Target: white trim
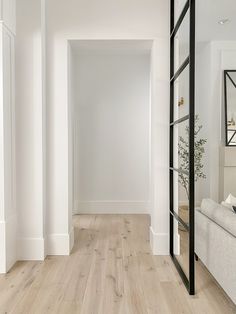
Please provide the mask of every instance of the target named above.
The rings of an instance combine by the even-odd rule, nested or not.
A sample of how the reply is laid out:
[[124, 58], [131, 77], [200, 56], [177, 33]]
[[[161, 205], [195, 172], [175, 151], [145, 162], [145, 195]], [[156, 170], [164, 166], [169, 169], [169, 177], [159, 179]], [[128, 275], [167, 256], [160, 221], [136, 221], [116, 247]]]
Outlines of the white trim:
[[[0, 67], [3, 72], [0, 79], [0, 88], [1, 92], [0, 103], [0, 122], [1, 126], [0, 133], [0, 174], [0, 214], [1, 218], [0, 225], [0, 273], [5, 273], [13, 266], [17, 259], [17, 253], [16, 255], [17, 245], [16, 241], [17, 231], [17, 218], [15, 206], [15, 132], [14, 128], [15, 106], [14, 97], [15, 99], [14, 83], [15, 79], [14, 74], [14, 37], [12, 33], [1, 20], [0, 22], [0, 52], [1, 50]], [[7, 99], [3, 98], [4, 93], [6, 93]], [[5, 62], [5, 67], [3, 66]]]
[[[155, 255], [169, 255], [169, 234], [165, 233], [155, 233], [152, 227], [150, 227], [150, 245], [154, 256]], [[180, 238], [179, 234], [175, 234], [174, 247], [175, 256], [180, 254]]]
[[18, 240], [18, 260], [28, 261], [30, 260], [43, 261], [45, 258], [45, 242], [44, 238], [21, 238], [19, 239]]
[[167, 233], [155, 233], [152, 227], [150, 227], [150, 243], [153, 255], [169, 255], [169, 234]]
[[47, 236], [47, 255], [70, 255], [70, 253], [73, 247], [74, 243], [74, 229], [73, 227], [68, 235], [68, 233], [60, 234], [51, 234]]
[[4, 273], [8, 272], [13, 265], [14, 265], [17, 260], [16, 252], [17, 248], [16, 238], [17, 228], [17, 217], [16, 215], [12, 215], [11, 217], [6, 220], [8, 221], [0, 221], [0, 248], [1, 246], [0, 255], [0, 273]]
[[77, 208], [73, 210], [73, 214], [149, 214], [150, 210], [150, 202], [146, 201], [85, 201], [81, 202], [75, 201], [76, 206]]

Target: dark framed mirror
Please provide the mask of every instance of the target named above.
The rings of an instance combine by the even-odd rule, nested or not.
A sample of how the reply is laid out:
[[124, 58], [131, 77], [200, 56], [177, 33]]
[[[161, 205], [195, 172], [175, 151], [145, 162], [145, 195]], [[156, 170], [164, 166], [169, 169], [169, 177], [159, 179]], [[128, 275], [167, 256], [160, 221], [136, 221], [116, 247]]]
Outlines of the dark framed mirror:
[[225, 70], [224, 73], [224, 83], [225, 105], [225, 118], [226, 146], [236, 146], [236, 70]]

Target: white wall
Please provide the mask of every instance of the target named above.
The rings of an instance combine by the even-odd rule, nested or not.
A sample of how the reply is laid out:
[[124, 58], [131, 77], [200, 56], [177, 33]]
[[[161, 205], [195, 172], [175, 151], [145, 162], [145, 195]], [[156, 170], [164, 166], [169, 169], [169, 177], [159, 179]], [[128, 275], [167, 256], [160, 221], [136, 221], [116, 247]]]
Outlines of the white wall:
[[16, 245], [17, 227], [16, 203], [15, 194], [15, 65], [14, 58], [15, 36], [15, 30], [13, 26], [15, 13], [15, 5], [14, 1], [7, 3], [5, 2], [1, 3], [0, 40], [0, 273], [5, 273], [10, 269], [17, 259], [16, 253], [17, 243]]
[[44, 166], [44, 127], [43, 123], [44, 107], [44, 91], [43, 44], [41, 0], [22, 0], [17, 2], [17, 26], [16, 49], [16, 149], [17, 153], [16, 157], [17, 173], [16, 179], [17, 187], [17, 209], [19, 226], [18, 235], [18, 258], [23, 260], [32, 259], [44, 259], [45, 253], [45, 233], [44, 218], [45, 192], [44, 175], [45, 171]]
[[105, 52], [97, 52], [77, 54], [74, 63], [75, 80], [74, 87], [75, 108], [74, 115], [76, 121], [75, 140], [76, 150], [75, 159], [76, 185], [74, 210], [79, 213], [147, 213], [149, 200], [149, 127], [150, 105], [150, 55], [135, 51], [130, 53]]
[[[156, 43], [155, 58], [155, 73], [154, 96], [156, 104], [161, 111], [157, 113], [155, 131], [159, 133], [156, 144], [159, 145], [160, 154], [157, 161], [158, 167], [152, 170], [159, 179], [155, 179], [160, 186], [155, 185], [155, 189], [159, 189], [155, 198], [159, 203], [154, 205], [153, 210], [157, 218], [153, 224], [153, 231], [165, 236], [165, 251], [168, 255], [168, 207], [168, 173], [167, 169], [168, 157], [168, 80], [168, 52], [169, 4], [166, 0], [134, 2], [130, 0], [115, 2], [106, 0], [100, 1], [77, 1], [73, 0], [65, 1], [48, 0], [47, 5], [47, 84], [48, 89], [47, 96], [47, 217], [48, 224], [47, 233], [53, 235], [52, 240], [56, 246], [54, 252], [64, 253], [69, 251], [72, 231], [69, 218], [72, 210], [69, 198], [70, 193], [68, 189], [69, 183], [69, 176], [68, 149], [69, 145], [68, 136], [68, 49], [67, 40], [72, 39], [154, 39]], [[64, 247], [60, 246], [63, 240], [65, 244]], [[155, 148], [153, 154], [159, 152]]]
[[0, 20], [4, 21], [4, 24], [14, 35], [16, 31], [16, 0], [0, 0]]
[[207, 180], [204, 180], [197, 184], [197, 200], [200, 201], [205, 197], [209, 197], [217, 201], [222, 201], [222, 189], [220, 173], [220, 147], [225, 144], [224, 135], [224, 113], [223, 90], [223, 70], [228, 69], [236, 69], [236, 42], [213, 41], [213, 42], [202, 43], [198, 44], [196, 63], [196, 112], [199, 113], [201, 122], [203, 126], [202, 132], [202, 136], [207, 139], [206, 151], [204, 163], [205, 163], [205, 172], [207, 176]]

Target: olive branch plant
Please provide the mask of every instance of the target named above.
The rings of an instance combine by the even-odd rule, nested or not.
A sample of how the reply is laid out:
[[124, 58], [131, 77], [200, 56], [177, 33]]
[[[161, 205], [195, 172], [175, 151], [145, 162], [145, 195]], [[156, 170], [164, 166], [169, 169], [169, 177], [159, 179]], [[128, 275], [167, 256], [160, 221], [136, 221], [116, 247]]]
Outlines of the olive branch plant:
[[[203, 126], [199, 124], [199, 116], [195, 114], [195, 128], [194, 137], [195, 141], [194, 146], [195, 168], [195, 182], [196, 182], [200, 179], [206, 179], [206, 175], [205, 175], [203, 170], [204, 166], [202, 162], [203, 157], [205, 152], [205, 144], [207, 143], [207, 139], [199, 138], [199, 134], [202, 129]], [[179, 137], [178, 149], [178, 153], [180, 164], [180, 169], [188, 172], [189, 170], [189, 140], [188, 142], [189, 136], [189, 126], [186, 126], [185, 130], [186, 138], [182, 136]], [[189, 200], [189, 176], [186, 175], [182, 173], [179, 173], [179, 177], [178, 181], [183, 187], [185, 191], [188, 198]]]

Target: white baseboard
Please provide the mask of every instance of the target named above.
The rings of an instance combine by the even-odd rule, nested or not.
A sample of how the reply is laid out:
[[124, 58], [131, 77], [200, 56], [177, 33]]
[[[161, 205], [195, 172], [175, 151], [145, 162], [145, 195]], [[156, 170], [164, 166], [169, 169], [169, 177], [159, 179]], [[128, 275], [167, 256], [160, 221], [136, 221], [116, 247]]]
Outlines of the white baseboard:
[[44, 260], [46, 255], [45, 254], [45, 242], [44, 238], [19, 238], [18, 241], [18, 260], [25, 261], [33, 260], [40, 261]]
[[52, 234], [47, 236], [46, 240], [43, 238], [20, 238], [18, 241], [18, 260], [37, 260], [41, 261], [45, 259], [46, 255], [69, 255], [73, 247], [74, 243], [74, 230], [72, 227], [70, 234]]
[[73, 210], [73, 214], [149, 214], [150, 210], [150, 203], [145, 201], [87, 201], [85, 202], [75, 202], [77, 208]]
[[[154, 255], [169, 255], [169, 234], [165, 233], [155, 233], [152, 227], [150, 227], [150, 243], [153, 254]], [[180, 253], [180, 238], [179, 234], [177, 234], [175, 235], [174, 246], [174, 251], [176, 255], [179, 255]]]
[[70, 253], [73, 247], [74, 243], [74, 228], [72, 228], [69, 234], [51, 234], [47, 236], [47, 255], [70, 255]]
[[169, 255], [169, 234], [167, 233], [155, 233], [152, 227], [150, 227], [150, 243], [153, 255]]
[[7, 273], [17, 260], [17, 253], [16, 255], [17, 247], [17, 241], [16, 243], [17, 235], [17, 216], [13, 215], [10, 217], [5, 221], [0, 221], [0, 273]]

